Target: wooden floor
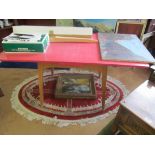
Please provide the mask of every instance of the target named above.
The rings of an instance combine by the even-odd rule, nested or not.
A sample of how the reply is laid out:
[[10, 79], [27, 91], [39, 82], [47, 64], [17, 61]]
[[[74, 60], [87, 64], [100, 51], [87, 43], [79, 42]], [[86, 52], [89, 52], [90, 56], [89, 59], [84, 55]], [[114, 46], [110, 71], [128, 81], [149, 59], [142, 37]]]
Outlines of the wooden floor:
[[[19, 114], [14, 110], [11, 108], [10, 97], [15, 86], [22, 82], [25, 79], [29, 77], [33, 76], [37, 74], [37, 70], [29, 69], [0, 69], [0, 88], [3, 90], [4, 96], [0, 98], [0, 134], [17, 134], [44, 134], [65, 135], [75, 134], [80, 135], [92, 135], [96, 134], [109, 123], [111, 119], [115, 118], [115, 114], [103, 120], [93, 124], [85, 125], [87, 126], [72, 125], [65, 127], [61, 128], [51, 125], [45, 125], [43, 124], [39, 121], [29, 121]], [[134, 89], [149, 77], [150, 71], [147, 69], [128, 68], [118, 67], [109, 67], [108, 70], [108, 75], [109, 75], [121, 81], [126, 86], [129, 91], [131, 91]]]

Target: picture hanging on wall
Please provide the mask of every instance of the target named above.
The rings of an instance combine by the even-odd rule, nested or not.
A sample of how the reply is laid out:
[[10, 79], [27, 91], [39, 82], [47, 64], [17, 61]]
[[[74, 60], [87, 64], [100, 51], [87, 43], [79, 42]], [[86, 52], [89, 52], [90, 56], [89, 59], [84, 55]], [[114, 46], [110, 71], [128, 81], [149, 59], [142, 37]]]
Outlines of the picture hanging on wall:
[[73, 26], [73, 19], [56, 19], [56, 26]]
[[92, 27], [94, 32], [113, 32], [115, 31], [115, 27], [117, 22], [117, 19], [75, 19], [73, 20], [74, 26], [83, 27]]

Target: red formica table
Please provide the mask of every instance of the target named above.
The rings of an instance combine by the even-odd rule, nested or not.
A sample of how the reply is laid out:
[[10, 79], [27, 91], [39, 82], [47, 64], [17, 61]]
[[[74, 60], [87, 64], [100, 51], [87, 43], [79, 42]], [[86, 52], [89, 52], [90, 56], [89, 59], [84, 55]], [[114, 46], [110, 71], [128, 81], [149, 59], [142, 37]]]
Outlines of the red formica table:
[[[46, 68], [68, 67], [72, 67], [91, 70], [94, 70], [102, 74], [102, 87], [103, 93], [102, 104], [104, 107], [105, 99], [106, 84], [107, 74], [107, 67], [110, 66], [114, 66], [135, 67], [140, 67], [145, 68], [149, 67], [149, 63], [145, 63], [141, 62], [142, 63], [132, 62], [118, 61], [102, 60], [100, 54], [100, 50], [99, 43], [98, 42], [94, 43], [49, 43], [49, 45], [45, 53], [6, 53], [4, 52], [0, 53], [0, 61], [15, 62], [34, 62], [38, 63], [38, 73], [39, 83], [40, 101], [42, 105], [44, 101], [43, 86], [43, 70]], [[95, 39], [99, 39], [97, 38], [97, 34], [94, 34], [93, 37]]]

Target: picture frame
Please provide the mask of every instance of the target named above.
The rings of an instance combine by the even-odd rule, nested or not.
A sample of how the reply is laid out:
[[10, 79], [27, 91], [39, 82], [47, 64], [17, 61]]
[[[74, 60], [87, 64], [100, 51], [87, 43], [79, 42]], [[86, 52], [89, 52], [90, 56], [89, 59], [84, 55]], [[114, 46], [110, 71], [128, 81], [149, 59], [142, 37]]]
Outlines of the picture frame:
[[96, 91], [94, 82], [94, 78], [93, 74], [60, 74], [57, 80], [56, 88], [55, 93], [55, 98], [75, 99], [96, 99]]
[[74, 26], [79, 27], [92, 27], [93, 29], [93, 31], [94, 33], [101, 32], [114, 33], [115, 32], [116, 22], [117, 24], [117, 19], [73, 19], [73, 22]]
[[146, 25], [146, 21], [142, 20], [118, 20], [116, 26], [115, 33], [128, 34], [133, 34], [137, 35], [141, 40], [145, 31]]

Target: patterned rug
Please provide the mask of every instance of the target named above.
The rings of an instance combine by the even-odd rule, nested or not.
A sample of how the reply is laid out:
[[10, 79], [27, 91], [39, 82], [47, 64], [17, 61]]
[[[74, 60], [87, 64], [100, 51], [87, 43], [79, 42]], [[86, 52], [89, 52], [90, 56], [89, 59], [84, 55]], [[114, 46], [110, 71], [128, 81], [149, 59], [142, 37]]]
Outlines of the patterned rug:
[[[29, 120], [35, 120], [33, 119], [40, 120], [46, 124], [52, 124], [56, 125], [60, 127], [66, 126], [71, 124], [74, 125], [76, 124], [85, 125], [88, 123], [94, 123], [107, 117], [111, 114], [117, 112], [120, 100], [126, 96], [128, 92], [124, 85], [119, 81], [115, 79], [108, 76], [106, 87], [106, 100], [104, 109], [102, 109], [102, 101], [101, 84], [101, 80], [97, 73], [85, 71], [73, 70], [56, 70], [53, 76], [50, 75], [50, 72], [46, 71], [44, 75], [44, 106], [40, 106], [39, 101], [39, 95], [38, 80], [37, 76], [27, 79], [17, 86], [13, 92], [11, 99], [12, 107], [19, 113], [25, 117]], [[90, 73], [94, 75], [97, 98], [95, 99], [56, 99], [54, 96], [54, 92], [58, 75], [63, 72], [63, 73], [68, 73]]]

